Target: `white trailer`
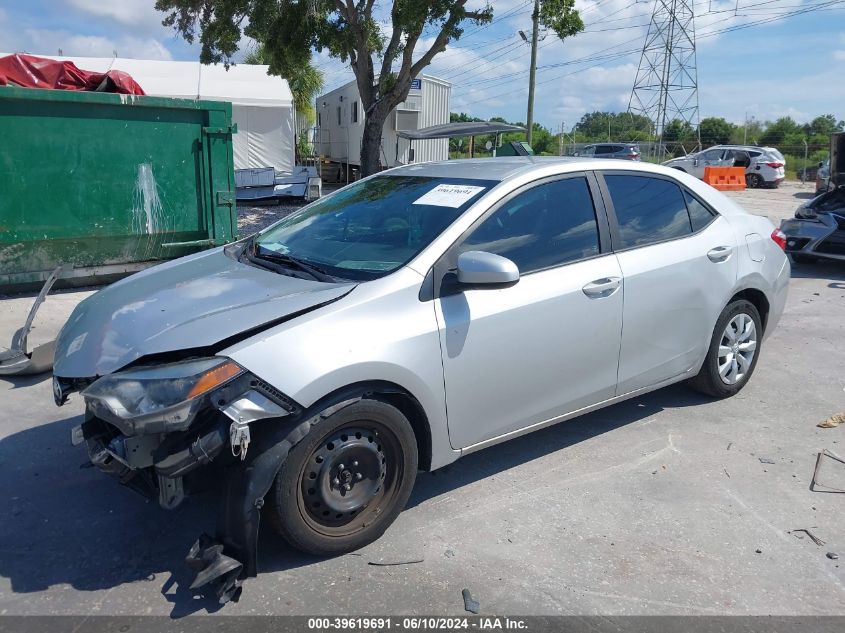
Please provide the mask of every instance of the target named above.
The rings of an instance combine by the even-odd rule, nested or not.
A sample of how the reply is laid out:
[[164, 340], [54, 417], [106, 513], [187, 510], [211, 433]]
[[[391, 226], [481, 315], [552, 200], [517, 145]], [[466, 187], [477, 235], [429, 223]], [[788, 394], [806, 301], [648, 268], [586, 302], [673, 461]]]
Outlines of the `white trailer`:
[[230, 66], [228, 70], [222, 65], [203, 65], [196, 61], [170, 61], [121, 58], [68, 57], [43, 55], [49, 59], [73, 61], [80, 69], [102, 72], [113, 68], [127, 72], [139, 83], [147, 95], [167, 97], [228, 101], [232, 103], [232, 120], [238, 127], [238, 133], [233, 136], [233, 154], [235, 169], [272, 167], [279, 173], [294, 173], [295, 117], [292, 94], [286, 79], [267, 75], [268, 66], [240, 64]]
[[[410, 144], [408, 140], [397, 136], [397, 132], [416, 130], [449, 122], [451, 83], [428, 75], [423, 75], [413, 81], [407, 98], [388, 117], [384, 125], [379, 156], [381, 167], [386, 168], [408, 163], [448, 159], [448, 138], [413, 142], [413, 152], [409, 152]], [[360, 152], [364, 126], [364, 114], [355, 80], [317, 98], [316, 102], [317, 124], [315, 135], [316, 152], [335, 167], [337, 180], [345, 180], [347, 167], [355, 172], [360, 166]], [[324, 177], [332, 174], [323, 170]]]

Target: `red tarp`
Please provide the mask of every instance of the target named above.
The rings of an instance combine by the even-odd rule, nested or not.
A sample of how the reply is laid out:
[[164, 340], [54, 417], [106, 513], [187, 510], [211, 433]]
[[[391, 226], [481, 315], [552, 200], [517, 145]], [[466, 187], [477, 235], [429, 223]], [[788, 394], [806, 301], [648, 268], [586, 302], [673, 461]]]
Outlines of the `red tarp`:
[[138, 95], [146, 94], [140, 86], [128, 73], [117, 70], [110, 70], [104, 73], [81, 70], [71, 61], [60, 61], [24, 54], [16, 54], [0, 58], [0, 85], [14, 85], [33, 88], [107, 92]]

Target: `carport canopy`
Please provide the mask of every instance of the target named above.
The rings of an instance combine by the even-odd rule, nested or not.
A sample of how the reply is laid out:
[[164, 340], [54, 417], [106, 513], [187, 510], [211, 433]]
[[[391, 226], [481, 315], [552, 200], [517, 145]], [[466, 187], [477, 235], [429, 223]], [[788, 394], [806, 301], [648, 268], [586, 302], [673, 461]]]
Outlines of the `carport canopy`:
[[460, 122], [436, 125], [416, 130], [403, 130], [397, 132], [397, 136], [410, 140], [422, 140], [439, 139], [463, 136], [473, 136], [497, 133], [525, 131], [525, 128], [509, 124], [491, 121], [483, 121], [481, 122]]

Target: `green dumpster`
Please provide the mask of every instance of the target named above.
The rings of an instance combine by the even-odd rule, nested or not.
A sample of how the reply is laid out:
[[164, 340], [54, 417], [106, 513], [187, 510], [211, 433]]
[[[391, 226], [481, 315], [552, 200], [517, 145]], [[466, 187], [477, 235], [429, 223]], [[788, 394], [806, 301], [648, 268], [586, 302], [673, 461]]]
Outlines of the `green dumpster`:
[[59, 284], [79, 285], [112, 280], [155, 263], [233, 240], [237, 232], [232, 147], [231, 103], [97, 93], [0, 87], [0, 292], [38, 287], [58, 265], [65, 265]]

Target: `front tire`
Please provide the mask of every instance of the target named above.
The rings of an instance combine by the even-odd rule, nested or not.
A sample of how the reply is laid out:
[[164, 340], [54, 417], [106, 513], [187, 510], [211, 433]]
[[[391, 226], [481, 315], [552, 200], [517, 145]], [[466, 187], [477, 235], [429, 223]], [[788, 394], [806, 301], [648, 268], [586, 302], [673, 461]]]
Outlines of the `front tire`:
[[403, 414], [391, 405], [376, 400], [362, 400], [338, 411], [315, 425], [307, 436], [291, 450], [279, 473], [269, 494], [268, 515], [273, 528], [293, 547], [314, 555], [338, 555], [358, 549], [378, 539], [396, 518], [406, 503], [413, 487], [418, 464], [417, 445], [412, 427]]
[[725, 398], [733, 396], [743, 388], [752, 375], [759, 356], [762, 339], [762, 322], [757, 308], [748, 300], [738, 300], [729, 304], [723, 311], [716, 323], [706, 357], [699, 373], [689, 381], [690, 386], [696, 390], [716, 398]]

